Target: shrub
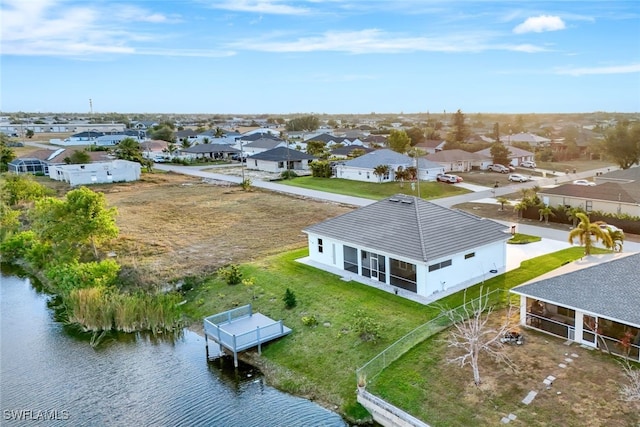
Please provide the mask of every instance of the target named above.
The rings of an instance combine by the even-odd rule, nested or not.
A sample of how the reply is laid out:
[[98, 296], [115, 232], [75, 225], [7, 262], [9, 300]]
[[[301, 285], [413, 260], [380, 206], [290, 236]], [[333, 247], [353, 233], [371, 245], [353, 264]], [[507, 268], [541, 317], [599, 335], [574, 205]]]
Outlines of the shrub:
[[250, 190], [251, 188], [252, 183], [251, 179], [247, 178], [246, 178], [242, 181], [241, 185], [242, 189], [246, 191]]
[[281, 178], [284, 179], [291, 179], [299, 176], [297, 174], [295, 171], [291, 170], [288, 170], [281, 173]]
[[242, 273], [240, 270], [238, 265], [233, 264], [226, 268], [222, 268], [218, 269], [217, 274], [229, 285], [236, 285], [242, 282]]
[[294, 292], [287, 288], [285, 292], [285, 294], [283, 300], [287, 309], [291, 309], [295, 307], [297, 304], [296, 298]]
[[307, 316], [303, 316], [302, 318], [302, 322], [304, 326], [308, 326], [310, 327], [317, 326], [318, 322], [317, 317], [316, 319], [315, 315], [311, 315]]
[[376, 321], [370, 317], [362, 310], [357, 310], [354, 316], [354, 330], [358, 333], [360, 338], [364, 341], [368, 341], [375, 342], [381, 337], [381, 325]]
[[25, 258], [27, 253], [28, 253], [36, 242], [36, 234], [32, 231], [25, 231], [8, 237], [0, 246], [0, 252], [3, 258], [3, 261], [12, 262], [22, 258]]

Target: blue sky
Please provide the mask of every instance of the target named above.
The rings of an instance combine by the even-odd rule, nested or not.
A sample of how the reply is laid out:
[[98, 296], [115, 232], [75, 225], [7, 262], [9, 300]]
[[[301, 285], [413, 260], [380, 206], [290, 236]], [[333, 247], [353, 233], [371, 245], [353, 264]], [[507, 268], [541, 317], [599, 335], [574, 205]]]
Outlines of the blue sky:
[[1, 28], [0, 109], [4, 112], [88, 112], [91, 98], [94, 112], [242, 114], [334, 113], [408, 113], [452, 111], [498, 113], [640, 112], [640, 1], [511, 1], [347, 0], [121, 0], [1, 0]]

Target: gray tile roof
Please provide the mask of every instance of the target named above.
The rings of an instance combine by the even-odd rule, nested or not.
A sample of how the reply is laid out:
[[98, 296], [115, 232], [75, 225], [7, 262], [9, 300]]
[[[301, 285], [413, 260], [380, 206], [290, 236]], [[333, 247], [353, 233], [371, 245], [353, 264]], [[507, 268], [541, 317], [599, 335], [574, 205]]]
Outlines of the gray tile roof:
[[[517, 147], [511, 146], [507, 146], [510, 153], [509, 158], [533, 156], [534, 153]], [[476, 154], [480, 154], [480, 155], [488, 157], [492, 157], [491, 148], [487, 148], [476, 152]]]
[[252, 148], [262, 148], [271, 149], [276, 147], [284, 143], [283, 140], [268, 138], [260, 138], [245, 145], [245, 147]]
[[289, 161], [312, 160], [316, 158], [310, 155], [291, 148], [289, 150], [285, 147], [278, 147], [276, 148], [252, 155], [250, 159], [254, 159], [270, 161]]
[[401, 154], [389, 149], [379, 149], [371, 152], [351, 160], [344, 162], [344, 166], [372, 169], [379, 165], [387, 165], [391, 166], [398, 165], [406, 165], [410, 166], [414, 164], [414, 160], [411, 157]]
[[640, 184], [632, 182], [624, 184], [620, 184], [612, 182], [607, 182], [593, 186], [583, 186], [571, 184], [565, 184], [557, 187], [544, 189], [539, 191], [539, 195], [552, 195], [578, 197], [586, 199], [630, 203], [640, 203]]
[[240, 150], [235, 148], [230, 145], [224, 144], [200, 144], [184, 149], [180, 149], [181, 152], [197, 154], [214, 153], [240, 153]]
[[614, 319], [640, 327], [640, 254], [634, 254], [562, 275], [515, 287], [512, 292], [547, 301]]
[[470, 251], [480, 246], [507, 240], [510, 236], [505, 233], [506, 226], [462, 211], [449, 209], [415, 197], [398, 194], [383, 200], [331, 219], [308, 227], [303, 231], [324, 236], [362, 247], [392, 254], [414, 260], [425, 262], [464, 251]]
[[459, 149], [452, 149], [450, 150], [445, 150], [439, 151], [435, 153], [424, 156], [426, 159], [436, 162], [442, 162], [465, 161], [482, 160], [491, 159], [491, 157], [477, 153], [472, 153]]

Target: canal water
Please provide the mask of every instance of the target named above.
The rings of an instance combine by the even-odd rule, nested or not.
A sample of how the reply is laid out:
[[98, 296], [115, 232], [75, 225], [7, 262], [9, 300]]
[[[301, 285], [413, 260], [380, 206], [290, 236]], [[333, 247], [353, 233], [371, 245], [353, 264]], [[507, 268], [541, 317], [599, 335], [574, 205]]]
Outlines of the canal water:
[[236, 371], [231, 363], [206, 362], [204, 338], [186, 329], [179, 338], [162, 340], [139, 336], [107, 340], [94, 349], [90, 346], [88, 340], [69, 331], [55, 319], [50, 297], [34, 287], [29, 279], [3, 270], [0, 282], [0, 426], [7, 426], [216, 426], [266, 426], [346, 426], [340, 416], [310, 401], [285, 394], [265, 385], [263, 377], [250, 367], [242, 366]]

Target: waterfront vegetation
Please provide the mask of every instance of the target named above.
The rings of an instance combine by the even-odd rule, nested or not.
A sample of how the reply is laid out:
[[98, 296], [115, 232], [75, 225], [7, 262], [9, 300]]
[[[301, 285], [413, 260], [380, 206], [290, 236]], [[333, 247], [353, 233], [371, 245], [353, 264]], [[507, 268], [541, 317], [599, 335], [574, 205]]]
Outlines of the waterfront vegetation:
[[116, 260], [105, 257], [100, 248], [108, 248], [107, 243], [117, 237], [119, 231], [115, 223], [116, 209], [107, 207], [104, 195], [83, 187], [66, 192], [64, 199], [55, 197], [29, 176], [9, 175], [2, 178], [1, 222], [3, 229], [0, 251], [3, 261], [20, 263], [43, 282], [47, 290], [58, 297], [58, 318], [71, 325], [78, 326], [82, 331], [93, 333], [92, 344], [100, 342], [96, 338], [112, 331], [128, 332], [149, 331], [155, 334], [175, 330], [183, 325], [179, 308], [180, 296], [174, 293], [150, 293], [139, 290], [132, 292], [124, 291], [120, 273], [121, 268]]
[[[189, 317], [195, 320], [252, 301], [253, 309], [275, 319], [280, 319], [295, 331], [289, 336], [264, 346], [260, 358], [253, 351], [244, 354], [262, 369], [271, 384], [288, 392], [338, 406], [341, 413], [351, 420], [362, 419], [367, 413], [355, 400], [355, 370], [408, 332], [438, 315], [444, 307], [455, 307], [463, 303], [464, 296], [460, 293], [449, 296], [431, 305], [426, 306], [356, 282], [346, 282], [337, 276], [297, 262], [296, 259], [306, 256], [306, 248], [239, 266], [243, 276], [254, 278], [254, 288], [230, 286], [221, 278], [213, 277], [195, 285], [187, 294], [185, 308]], [[482, 284], [468, 289], [467, 298], [477, 298], [481, 287], [486, 291], [497, 289], [508, 289], [584, 256], [582, 248], [576, 247], [526, 261], [517, 269], [487, 280]], [[381, 326], [376, 340], [365, 341], [360, 337], [354, 317], [363, 313]], [[297, 305], [292, 309], [286, 309], [282, 299], [288, 287], [296, 293]], [[311, 316], [317, 318], [317, 326], [305, 326], [305, 319]], [[406, 385], [401, 381], [393, 383], [400, 389], [405, 389]]]
[[309, 176], [303, 176], [292, 179], [279, 181], [279, 183], [308, 189], [371, 199], [378, 200], [397, 194], [405, 194], [411, 196], [417, 196], [418, 186], [420, 190], [420, 197], [427, 200], [458, 195], [467, 193], [470, 191], [460, 187], [438, 182], [422, 181], [419, 183], [407, 181], [403, 182], [392, 182], [378, 183], [358, 181], [334, 178], [321, 178]]

